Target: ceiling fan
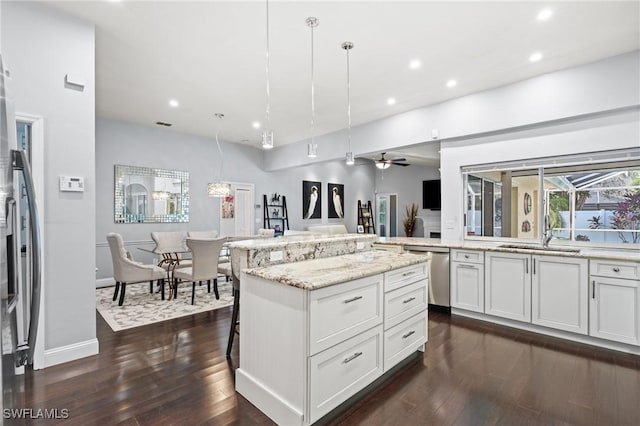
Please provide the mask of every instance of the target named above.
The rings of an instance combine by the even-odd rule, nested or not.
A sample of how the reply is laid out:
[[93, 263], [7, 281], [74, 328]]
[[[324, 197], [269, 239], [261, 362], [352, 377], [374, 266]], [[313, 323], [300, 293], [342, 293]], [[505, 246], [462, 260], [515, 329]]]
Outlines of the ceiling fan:
[[375, 159], [374, 161], [377, 168], [382, 170], [386, 169], [392, 165], [404, 166], [408, 166], [411, 164], [405, 163], [406, 159], [404, 158], [385, 159], [386, 152], [383, 152], [380, 159]]

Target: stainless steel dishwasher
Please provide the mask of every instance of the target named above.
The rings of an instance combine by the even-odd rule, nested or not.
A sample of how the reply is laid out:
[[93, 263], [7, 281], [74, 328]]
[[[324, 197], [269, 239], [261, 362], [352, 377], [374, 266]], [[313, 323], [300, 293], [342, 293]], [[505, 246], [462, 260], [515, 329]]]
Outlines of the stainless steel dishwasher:
[[405, 251], [423, 254], [428, 252], [430, 259], [429, 284], [429, 308], [432, 309], [450, 312], [450, 297], [449, 274], [449, 248], [445, 247], [431, 246], [416, 246], [406, 245], [404, 247]]

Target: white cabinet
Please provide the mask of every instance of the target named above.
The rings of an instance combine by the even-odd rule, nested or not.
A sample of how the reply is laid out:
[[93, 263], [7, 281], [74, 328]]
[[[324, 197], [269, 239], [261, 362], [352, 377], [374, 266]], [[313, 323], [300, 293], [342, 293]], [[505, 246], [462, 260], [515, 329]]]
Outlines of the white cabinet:
[[557, 256], [535, 255], [531, 259], [532, 295], [532, 323], [548, 327], [586, 335], [588, 331], [588, 260]]
[[427, 296], [428, 282], [428, 263], [422, 263], [384, 273], [384, 372], [388, 370], [412, 353], [419, 349], [426, 343], [428, 335], [427, 318], [428, 300]]
[[482, 251], [460, 250], [452, 250], [451, 255], [450, 278], [450, 298], [452, 307], [477, 312], [484, 312], [484, 254]]
[[531, 255], [525, 254], [491, 252], [486, 255], [485, 272], [485, 313], [496, 316], [526, 322], [531, 322]]
[[312, 290], [297, 287], [243, 273], [240, 318], [242, 329], [240, 336], [240, 366], [236, 371], [236, 390], [278, 424], [296, 425], [308, 425], [317, 421], [373, 382], [392, 367], [423, 347], [427, 339], [427, 314], [428, 262], [421, 263], [354, 280]]
[[596, 337], [634, 345], [640, 345], [640, 263], [592, 260], [590, 266], [591, 287], [590, 292], [590, 335]]

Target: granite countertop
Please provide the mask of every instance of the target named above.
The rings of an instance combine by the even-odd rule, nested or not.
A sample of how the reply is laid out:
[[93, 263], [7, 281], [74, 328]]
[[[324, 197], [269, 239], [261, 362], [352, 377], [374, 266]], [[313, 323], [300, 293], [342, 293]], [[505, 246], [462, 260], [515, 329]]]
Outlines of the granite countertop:
[[295, 235], [272, 238], [253, 239], [231, 242], [227, 244], [230, 248], [237, 248], [249, 250], [254, 249], [278, 248], [294, 244], [304, 244], [320, 242], [359, 241], [376, 241], [378, 237], [374, 234], [340, 234], [330, 235], [310, 234], [308, 235]]
[[417, 254], [405, 253], [400, 254], [374, 250], [365, 252], [298, 262], [288, 263], [261, 268], [245, 269], [243, 273], [307, 290], [313, 290], [373, 275], [395, 269], [427, 261], [425, 256]]
[[[555, 244], [551, 244], [548, 249], [500, 247], [504, 245], [509, 245], [536, 246], [536, 243], [524, 243], [500, 241], [475, 241], [471, 240], [463, 241], [444, 241], [439, 239], [427, 238], [393, 237], [379, 237], [377, 243], [381, 244], [428, 247], [438, 247], [454, 249], [463, 249], [518, 253], [562, 256], [576, 258], [593, 258], [602, 259], [640, 262], [640, 247], [634, 248], [609, 248], [577, 246], [571, 246]], [[579, 252], [569, 251], [564, 250], [579, 249]]]

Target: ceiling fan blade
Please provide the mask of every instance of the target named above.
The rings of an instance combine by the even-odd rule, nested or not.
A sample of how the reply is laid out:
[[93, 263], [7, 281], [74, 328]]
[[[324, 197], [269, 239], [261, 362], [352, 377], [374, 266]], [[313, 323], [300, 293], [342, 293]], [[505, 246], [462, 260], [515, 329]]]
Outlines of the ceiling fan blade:
[[405, 167], [411, 165], [406, 163], [401, 163], [391, 162], [391, 164], [398, 166], [403, 166]]
[[386, 161], [395, 162], [403, 162], [408, 161], [404, 158], [395, 158], [393, 159], [392, 159]]

